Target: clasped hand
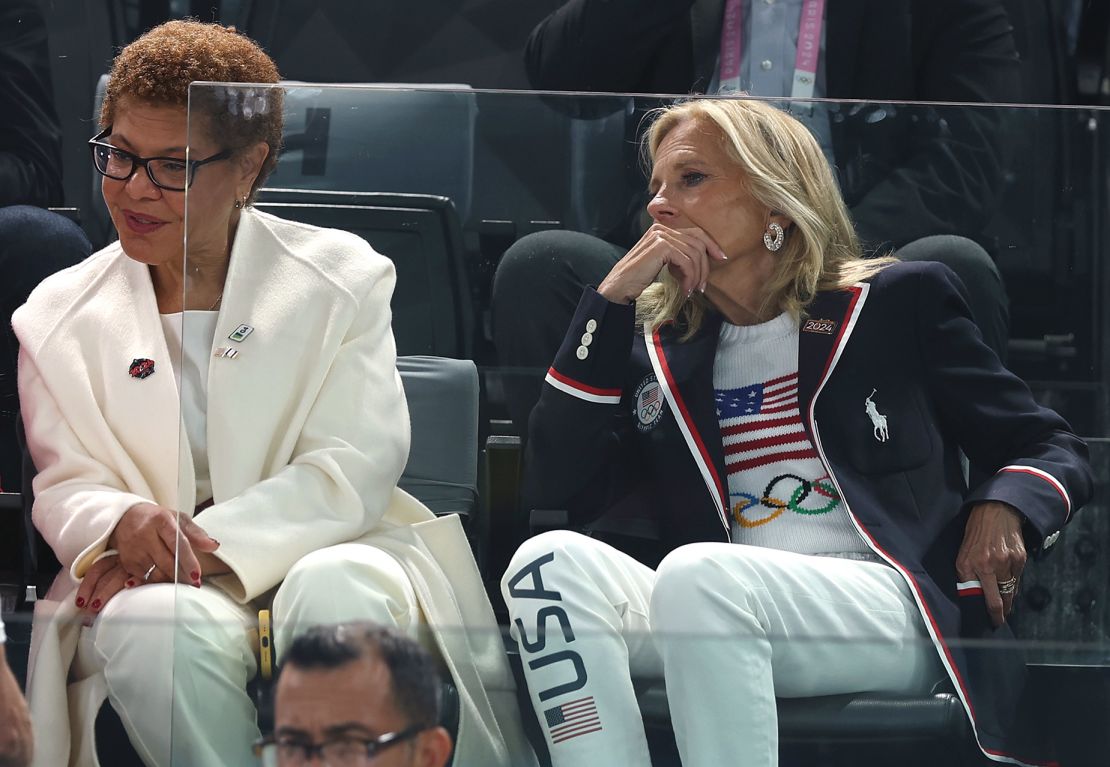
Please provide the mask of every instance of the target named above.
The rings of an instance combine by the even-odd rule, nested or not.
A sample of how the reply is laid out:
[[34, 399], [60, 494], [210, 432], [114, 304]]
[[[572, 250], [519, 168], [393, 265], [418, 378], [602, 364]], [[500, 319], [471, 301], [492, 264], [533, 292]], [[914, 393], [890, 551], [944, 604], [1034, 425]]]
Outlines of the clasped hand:
[[665, 267], [687, 295], [696, 290], [704, 292], [708, 283], [711, 261], [728, 261], [724, 251], [701, 228], [672, 229], [655, 222], [634, 246], [613, 268], [598, 288], [598, 293], [614, 303], [632, 303], [654, 281]]
[[153, 503], [139, 503], [129, 509], [118, 522], [108, 542], [109, 548], [118, 551], [116, 555], [102, 558], [87, 569], [75, 599], [77, 607], [97, 614], [115, 594], [124, 589], [151, 583], [172, 582], [177, 575], [180, 581], [199, 588], [204, 571], [201, 559], [207, 559], [218, 548], [219, 542], [207, 535], [203, 529], [188, 516]]

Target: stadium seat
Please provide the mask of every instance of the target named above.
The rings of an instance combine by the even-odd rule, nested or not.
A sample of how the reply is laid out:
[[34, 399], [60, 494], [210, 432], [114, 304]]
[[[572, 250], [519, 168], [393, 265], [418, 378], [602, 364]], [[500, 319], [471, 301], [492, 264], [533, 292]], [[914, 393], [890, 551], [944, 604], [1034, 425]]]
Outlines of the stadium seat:
[[478, 406], [479, 388], [477, 368], [472, 361], [423, 356], [399, 357], [397, 364], [404, 386], [410, 414], [412, 439], [408, 462], [398, 486], [420, 500], [437, 515], [459, 514], [465, 526], [471, 521], [477, 507]]
[[274, 173], [266, 182], [269, 187], [352, 192], [382, 192], [435, 195], [449, 198], [464, 223], [470, 215], [473, 182], [474, 128], [477, 113], [476, 96], [461, 85], [414, 86], [410, 85], [326, 85], [286, 81], [284, 110], [286, 115], [284, 146]]
[[443, 196], [357, 192], [331, 192], [308, 190], [267, 188], [260, 191], [256, 208], [289, 219], [320, 226], [338, 228], [357, 234], [394, 262], [397, 270], [397, 284], [392, 301], [393, 327], [399, 354], [470, 358], [473, 343], [474, 321], [459, 220], [451, 200]]

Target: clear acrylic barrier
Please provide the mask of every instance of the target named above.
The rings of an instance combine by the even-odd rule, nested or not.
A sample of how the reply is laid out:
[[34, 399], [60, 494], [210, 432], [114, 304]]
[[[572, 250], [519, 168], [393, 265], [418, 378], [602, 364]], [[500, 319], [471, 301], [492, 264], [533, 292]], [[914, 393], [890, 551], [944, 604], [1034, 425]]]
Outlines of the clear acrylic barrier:
[[[509, 402], [515, 385], [539, 387], [547, 363], [506, 360], [498, 355], [493, 275], [506, 250], [524, 236], [547, 230], [579, 231], [627, 249], [642, 232], [645, 182], [637, 142], [645, 114], [671, 98], [292, 84], [285, 88], [196, 83], [190, 113], [190, 161], [221, 151], [227, 132], [210, 129], [212, 105], [225, 105], [221, 120], [273, 110], [282, 91], [286, 149], [242, 221], [223, 292], [187, 281], [184, 306], [216, 315], [207, 362], [209, 467], [216, 505], [200, 511], [196, 524], [219, 520], [220, 540], [246, 571], [206, 583], [250, 602], [225, 605], [248, 632], [259, 607], [271, 607], [285, 569], [316, 548], [356, 538], [356, 526], [338, 534], [353, 497], [381, 490], [371, 482], [348, 488], [347, 479], [371, 477], [349, 450], [353, 432], [376, 426], [388, 430], [391, 398], [331, 386], [321, 361], [348, 349], [329, 322], [351, 329], [365, 275], [341, 257], [357, 240], [337, 240], [328, 268], [311, 268], [281, 228], [268, 217], [353, 232], [393, 263], [397, 278], [390, 305], [398, 355], [434, 355], [473, 360], [480, 371], [482, 407], [478, 434], [510, 437], [521, 432]], [[1108, 217], [1105, 163], [1109, 113], [1090, 108], [818, 102], [790, 105], [816, 128], [865, 243], [872, 249], [899, 248], [925, 235], [958, 234], [980, 243], [999, 269], [1009, 312], [1009, 334], [1001, 339], [1010, 367], [1028, 382], [1039, 400], [1063, 413], [1090, 445], [1098, 489], [1106, 488], [1110, 468], [1104, 299], [1109, 283], [1103, 265]], [[1086, 704], [1084, 722], [1110, 722], [1106, 672], [1110, 657], [1109, 565], [1102, 544], [1110, 538], [1100, 491], [1043, 559], [1030, 562], [1011, 622], [1019, 643], [964, 646], [956, 652], [1022, 655], [1042, 702], [1062, 702], [1065, 689]], [[482, 497], [464, 522], [501, 628], [440, 623], [439, 631], [479, 643], [500, 642], [508, 624], [497, 583], [516, 543], [525, 536], [528, 510], [515, 505], [518, 476], [490, 469], [492, 449], [471, 459], [482, 462]], [[921, 742], [891, 746], [880, 732], [858, 757], [829, 734], [810, 735], [806, 744], [783, 737], [783, 764], [842, 763], [956, 763], [954, 746], [933, 732]], [[234, 161], [223, 169], [199, 167], [187, 196], [186, 274], [203, 273], [215, 204], [235, 200], [222, 186]], [[1106, 743], [1078, 745], [1061, 706], [1049, 707], [1063, 765], [1095, 764]], [[340, 607], [320, 599], [296, 604], [299, 615], [365, 618], [362, 597]], [[178, 603], [178, 636], [210, 618]], [[442, 428], [413, 436], [414, 454], [427, 440], [451, 445], [455, 431]], [[174, 742], [193, 736], [182, 717], [175, 717]], [[842, 637], [861, 658], [870, 637]], [[184, 337], [206, 320], [199, 313], [185, 315]], [[260, 253], [248, 251], [244, 230], [267, 243]], [[384, 380], [366, 366], [357, 369], [369, 387]], [[650, 685], [639, 685], [642, 706], [653, 700]], [[659, 759], [677, 762], [664, 737]], [[178, 676], [176, 694], [188, 700], [188, 684]], [[191, 664], [179, 642], [177, 670]], [[337, 403], [334, 415], [320, 416], [321, 403]], [[466, 576], [451, 563], [444, 568], [461, 583]], [[374, 449], [399, 449], [384, 435]], [[289, 510], [299, 520], [289, 529], [281, 517]], [[386, 300], [367, 287], [368, 300]], [[654, 745], [658, 724], [647, 724]]]
[[[713, 656], [735, 658], [738, 665], [772, 647], [801, 665], [815, 657], [824, 662], [800, 678], [781, 671], [775, 714], [781, 766], [804, 767], [814, 764], [925, 767], [941, 764], [981, 764], [956, 685], [939, 663], [936, 648], [927, 638], [902, 642], [897, 651], [907, 667], [923, 659], [920, 675], [879, 664], [891, 651], [872, 637], [723, 637], [684, 632], [661, 641], [673, 652], [690, 660]], [[186, 741], [200, 739], [223, 765], [258, 765], [251, 744], [280, 727], [291, 728], [310, 706], [321, 722], [386, 721], [388, 714], [351, 665], [343, 664], [343, 675], [326, 677], [334, 687], [335, 699], [306, 698], [300, 691], [278, 690], [276, 676], [266, 677], [258, 664], [260, 645], [257, 627], [234, 621], [117, 620], [113, 629], [141, 646], [173, 633], [176, 643], [219, 641], [229, 657], [214, 657], [200, 674], [186, 679], [184, 659], [175, 664], [173, 702], [163, 695], [147, 697], [140, 706], [113, 702], [96, 727], [101, 758], [129, 759], [128, 727], [150, 727], [152, 720], [172, 718], [173, 725], [140, 749], [144, 755], [166, 748], [188, 753]], [[439, 626], [438, 643], [478, 647], [503, 646], [511, 674], [487, 679], [486, 693], [493, 699], [513, 703], [529, 745], [543, 765], [552, 750], [589, 741], [587, 737], [551, 744], [561, 733], [546, 715], [565, 701], [595, 695], [605, 735], [625, 731], [647, 743], [654, 765], [681, 765], [674, 729], [694, 726], [688, 717], [678, 718], [654, 646], [659, 639], [629, 631], [620, 641], [632, 649], [637, 668], [631, 675], [633, 694], [623, 705], [614, 704], [613, 684], [629, 673], [622, 667], [606, 667], [603, 674], [583, 675], [571, 658], [586, 658], [615, 637], [579, 630], [563, 648], [526, 653], [506, 628], [492, 633]], [[1025, 684], [1024, 711], [1034, 717], [1030, 736], [1037, 745], [1053, 744], [1061, 767], [1094, 767], [1104, 764], [1110, 740], [1105, 724], [1110, 713], [1110, 658], [1105, 643], [1052, 642], [1053, 663], [1038, 662], [1031, 657], [1048, 643], [951, 641], [946, 649], [953, 655], [987, 654], [1016, 675], [1007, 682]], [[685, 709], [720, 729], [722, 743], [750, 727], [759, 705], [744, 688], [745, 676], [724, 666], [710, 670], [722, 685], [706, 684]], [[18, 677], [30, 634], [29, 615], [6, 615], [9, 660]], [[142, 668], [143, 658], [133, 651], [114, 671], [141, 669], [124, 682], [150, 691], [160, 686], [158, 669]], [[231, 681], [218, 698], [202, 697], [201, 688], [226, 662], [243, 663], [245, 676]], [[458, 712], [445, 671], [440, 673], [444, 699], [441, 722], [455, 736]], [[853, 667], [859, 671], [856, 688], [833, 693], [821, 686]], [[530, 690], [523, 684], [524, 667], [531, 663], [544, 669], [543, 688]], [[508, 762], [513, 766], [533, 764], [526, 748]], [[301, 676], [328, 675], [331, 668], [300, 669]], [[433, 648], [435, 643], [410, 626], [406, 632]], [[197, 764], [195, 757], [180, 756], [167, 764]], [[557, 697], [538, 700], [550, 688], [564, 690]], [[244, 656], [228, 640], [241, 635]], [[368, 702], [352, 710], [352, 693]], [[200, 731], [198, 719], [221, 724]], [[558, 630], [545, 638], [552, 647], [560, 639]], [[683, 673], [697, 674], [697, 664], [687, 664]], [[120, 697], [131, 692], [121, 684]]]

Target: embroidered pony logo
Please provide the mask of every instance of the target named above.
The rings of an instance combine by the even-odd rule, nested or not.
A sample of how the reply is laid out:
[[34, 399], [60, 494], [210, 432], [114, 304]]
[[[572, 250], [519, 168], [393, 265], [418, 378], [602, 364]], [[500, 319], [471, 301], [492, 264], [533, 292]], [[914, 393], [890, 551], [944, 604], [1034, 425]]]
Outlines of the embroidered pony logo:
[[889, 438], [889, 433], [887, 417], [879, 412], [872, 398], [876, 393], [878, 389], [874, 389], [865, 401], [865, 410], [873, 425], [873, 434], [876, 440], [880, 442], [886, 442]]

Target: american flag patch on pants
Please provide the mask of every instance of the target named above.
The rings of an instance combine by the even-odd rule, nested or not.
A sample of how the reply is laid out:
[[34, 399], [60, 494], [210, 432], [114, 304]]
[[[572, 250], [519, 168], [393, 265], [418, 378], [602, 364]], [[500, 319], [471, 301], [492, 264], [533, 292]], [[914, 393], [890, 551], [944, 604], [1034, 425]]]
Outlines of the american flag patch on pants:
[[603, 730], [594, 697], [589, 696], [545, 710], [544, 715], [554, 745], [583, 735]]

